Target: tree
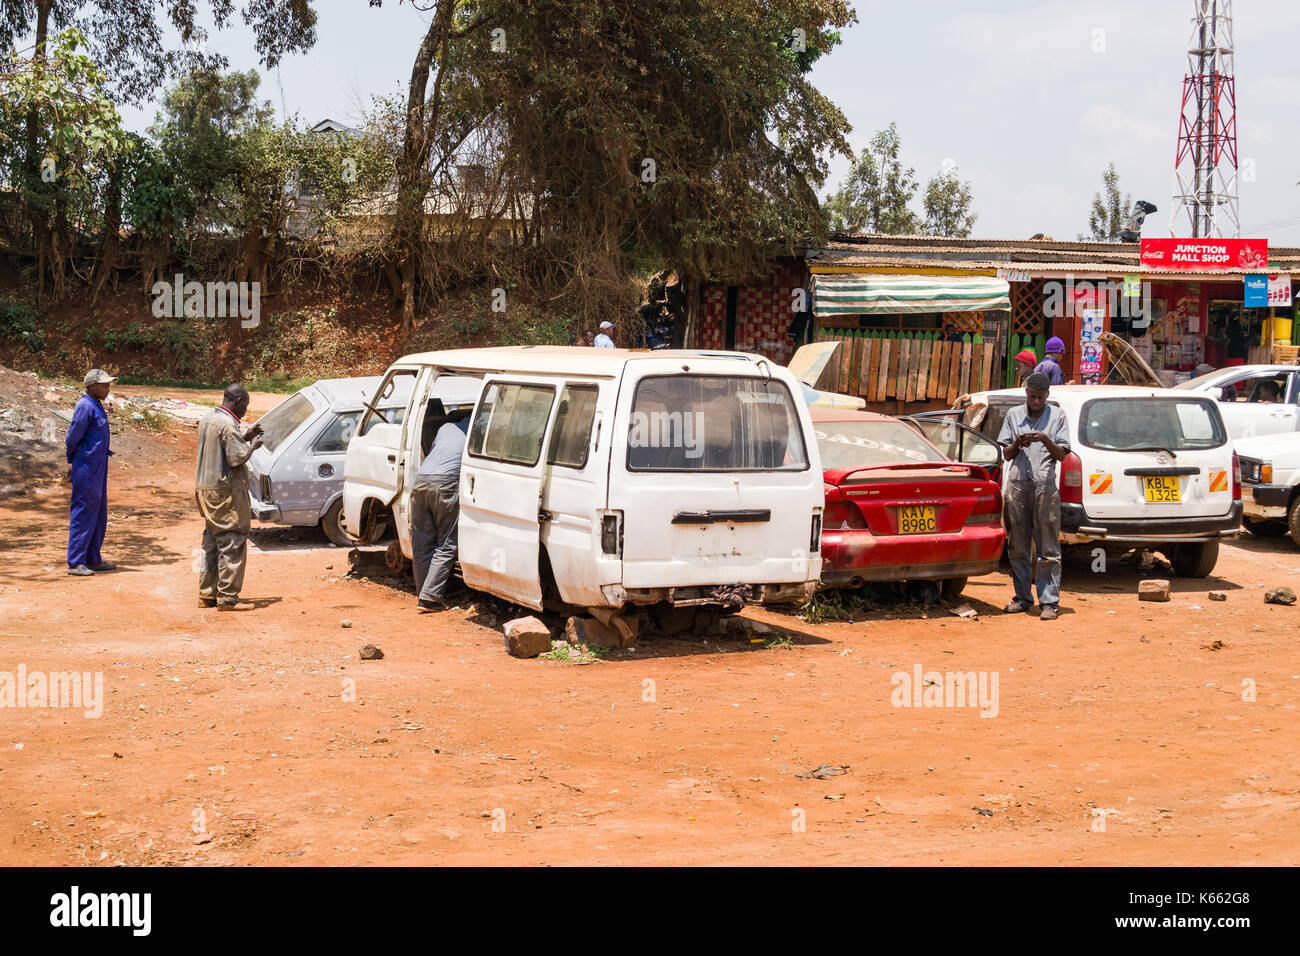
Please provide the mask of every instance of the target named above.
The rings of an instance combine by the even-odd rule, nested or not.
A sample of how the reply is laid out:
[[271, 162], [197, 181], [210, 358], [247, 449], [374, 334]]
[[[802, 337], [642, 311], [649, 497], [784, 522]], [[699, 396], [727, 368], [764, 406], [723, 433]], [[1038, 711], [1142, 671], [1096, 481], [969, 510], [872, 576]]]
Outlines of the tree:
[[957, 175], [956, 169], [941, 173], [927, 184], [923, 201], [925, 212], [924, 230], [927, 235], [965, 238], [969, 236], [977, 217], [971, 210], [973, 199], [969, 182], [962, 182]]
[[[66, 263], [73, 244], [73, 222], [83, 229], [97, 218], [100, 206], [96, 192], [101, 176], [119, 153], [130, 147], [116, 108], [105, 92], [107, 76], [88, 55], [78, 51], [85, 46], [85, 38], [76, 28], [68, 28], [29, 59], [9, 58], [2, 68], [6, 82], [0, 88], [0, 134], [10, 182], [16, 187], [22, 206], [29, 211], [37, 260], [37, 300], [41, 300], [47, 266], [55, 300], [62, 298], [66, 283]], [[23, 142], [19, 143], [19, 124], [25, 126]]]
[[909, 206], [918, 186], [914, 168], [903, 166], [900, 158], [901, 142], [894, 122], [889, 127], [876, 133], [867, 148], [862, 151], [837, 193], [827, 197], [826, 209], [831, 230], [839, 232], [862, 232], [882, 234], [914, 234], [920, 231], [920, 222]]
[[[13, 50], [17, 41], [33, 38], [30, 58], [11, 53], [5, 73], [13, 72], [15, 64], [30, 63], [37, 74], [47, 56], [51, 34], [76, 27], [80, 45], [89, 48], [89, 60], [101, 70], [108, 88], [122, 101], [138, 103], [152, 93], [169, 73], [197, 64], [224, 67], [225, 58], [205, 51], [201, 45], [207, 34], [199, 24], [199, 4], [190, 0], [168, 3], [139, 0], [118, 3], [86, 2], [79, 0], [0, 0], [0, 50]], [[309, 49], [315, 42], [316, 15], [309, 0], [249, 0], [239, 15], [255, 31], [255, 45], [265, 66], [274, 66], [285, 53]], [[66, 243], [56, 234], [65, 229], [56, 189], [53, 213], [40, 203], [24, 203], [38, 265], [37, 285], [39, 298], [47, 269], [62, 270]], [[42, 111], [43, 101], [34, 98], [27, 106], [20, 178], [30, 184], [40, 180]], [[211, 17], [218, 31], [231, 23], [235, 7], [233, 0], [212, 0]], [[185, 48], [171, 52], [162, 46], [163, 26], [175, 28]], [[60, 295], [67, 279], [61, 273], [50, 272], [56, 295]]]
[[[1118, 185], [1119, 179], [1114, 163], [1110, 163], [1103, 175], [1103, 189], [1094, 195], [1089, 218], [1089, 228], [1092, 240], [1105, 242], [1118, 241], [1127, 221], [1129, 212], [1134, 207], [1131, 195], [1121, 197]], [[1087, 238], [1081, 234], [1080, 239]]]
[[737, 281], [763, 268], [782, 242], [824, 231], [816, 201], [828, 151], [847, 152], [847, 120], [805, 78], [814, 61], [840, 41], [837, 30], [855, 19], [843, 0], [670, 0], [654, 5], [598, 0], [454, 3], [443, 0], [432, 7], [429, 30], [412, 69], [403, 149], [399, 160], [397, 210], [389, 249], [405, 326], [410, 324], [419, 279], [415, 253], [427, 186], [473, 132], [499, 132], [498, 168], [525, 214], [535, 267], [529, 272], [553, 299], [574, 292], [579, 310], [594, 309], [630, 286], [634, 258], [653, 258], [695, 276]]

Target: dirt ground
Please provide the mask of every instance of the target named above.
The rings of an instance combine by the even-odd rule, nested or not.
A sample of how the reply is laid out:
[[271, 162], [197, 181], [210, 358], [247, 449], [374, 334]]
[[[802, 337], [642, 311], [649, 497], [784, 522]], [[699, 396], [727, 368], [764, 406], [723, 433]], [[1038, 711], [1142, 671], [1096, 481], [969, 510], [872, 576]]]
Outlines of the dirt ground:
[[[1300, 856], [1299, 608], [1264, 604], [1266, 587], [1300, 587], [1300, 551], [1287, 539], [1244, 539], [1225, 547], [1213, 578], [1174, 579], [1171, 603], [1138, 603], [1134, 592], [1145, 573], [1130, 563], [1094, 573], [1089, 559], [1068, 563], [1059, 621], [999, 613], [1012, 591], [1005, 573], [971, 581], [964, 596], [980, 614], [964, 620], [939, 607], [899, 606], [862, 613], [857, 621], [811, 626], [790, 612], [747, 610], [791, 642], [654, 637], [592, 665], [509, 658], [494, 618], [466, 607], [419, 615], [410, 588], [378, 571], [349, 576], [348, 554], [314, 531], [255, 530], [245, 594], [257, 607], [236, 615], [197, 608], [194, 562], [201, 527], [192, 505], [193, 431], [145, 432], [123, 426], [110, 469], [110, 517], [104, 556], [122, 568], [82, 580], [64, 575], [68, 489], [48, 452], [12, 466], [0, 504], [0, 672], [101, 672], [105, 693], [99, 718], [71, 708], [0, 708], [0, 864], [383, 864], [1294, 864]], [[996, 708], [894, 706], [895, 674], [921, 671], [997, 673]], [[371, 642], [384, 649], [383, 660], [360, 661], [357, 648]], [[846, 771], [823, 779], [805, 774], [823, 764]]]

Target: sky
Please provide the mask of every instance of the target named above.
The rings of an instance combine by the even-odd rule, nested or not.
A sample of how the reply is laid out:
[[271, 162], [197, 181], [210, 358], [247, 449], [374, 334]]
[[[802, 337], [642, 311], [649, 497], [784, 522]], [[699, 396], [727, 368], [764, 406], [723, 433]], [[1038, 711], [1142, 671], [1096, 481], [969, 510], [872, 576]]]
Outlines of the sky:
[[[862, 0], [854, 5], [859, 22], [844, 31], [841, 45], [815, 65], [811, 80], [845, 115], [854, 128], [850, 140], [855, 152], [892, 121], [898, 124], [904, 163], [915, 168], [921, 185], [952, 163], [973, 190], [976, 237], [1025, 238], [1040, 232], [1068, 241], [1087, 231], [1088, 208], [1108, 163], [1116, 163], [1121, 192], [1156, 204], [1142, 235], [1169, 235], [1174, 155], [1194, 0]], [[1300, 38], [1300, 4], [1293, 0], [1238, 0], [1234, 5], [1241, 236], [1266, 238], [1276, 245], [1300, 246], [1300, 72], [1295, 69], [1295, 48]], [[278, 70], [263, 71], [262, 96], [311, 124], [326, 117], [354, 125], [372, 96], [401, 96], [428, 17], [409, 3], [388, 0], [377, 10], [362, 0], [317, 0], [318, 42], [310, 52], [285, 58]], [[258, 67], [251, 34], [242, 24], [208, 36], [208, 47], [226, 55], [234, 69]], [[123, 108], [126, 125], [140, 131], [152, 121], [156, 107]], [[823, 194], [833, 189], [848, 169], [848, 159], [836, 158]], [[1181, 222], [1173, 234], [1188, 234]]]

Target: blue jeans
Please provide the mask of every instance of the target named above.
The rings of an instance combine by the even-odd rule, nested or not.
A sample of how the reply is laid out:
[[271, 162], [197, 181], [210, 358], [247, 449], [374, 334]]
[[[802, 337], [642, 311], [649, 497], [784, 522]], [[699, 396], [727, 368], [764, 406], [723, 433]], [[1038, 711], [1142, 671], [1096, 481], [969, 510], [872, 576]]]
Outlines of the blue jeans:
[[418, 480], [413, 487], [411, 497], [411, 536], [414, 579], [421, 600], [437, 602], [443, 599], [452, 577], [457, 556], [458, 498], [459, 476]]

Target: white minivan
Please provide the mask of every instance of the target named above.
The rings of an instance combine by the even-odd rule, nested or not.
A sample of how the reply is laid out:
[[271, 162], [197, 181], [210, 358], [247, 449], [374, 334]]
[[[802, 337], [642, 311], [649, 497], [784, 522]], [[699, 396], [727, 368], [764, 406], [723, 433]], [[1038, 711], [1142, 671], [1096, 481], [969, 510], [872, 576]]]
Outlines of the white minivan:
[[[1238, 535], [1242, 514], [1241, 470], [1217, 402], [1210, 397], [1182, 390], [1132, 386], [1066, 386], [1051, 387], [1048, 401], [1064, 411], [1073, 450], [1060, 465], [1061, 539], [1066, 544], [1089, 543], [1163, 551], [1178, 574], [1192, 578], [1209, 576], [1217, 562], [1220, 540]], [[963, 420], [996, 441], [1006, 412], [1025, 401], [1024, 389], [1005, 389], [974, 394], [963, 400]]]
[[[800, 385], [788, 371], [761, 358], [739, 353], [542, 347], [461, 349], [405, 356], [389, 369], [347, 450], [342, 527], [353, 540], [373, 543], [391, 523], [403, 555], [411, 557], [409, 490], [446, 412], [432, 393], [449, 378], [478, 380], [481, 389], [469, 425], [460, 479], [459, 562], [466, 585], [538, 610], [546, 603], [590, 607], [666, 602], [683, 606], [723, 603], [739, 587], [754, 604], [805, 600], [812, 595], [820, 574], [820, 523], [824, 500], [819, 455]], [[387, 395], [400, 393], [403, 380], [411, 382], [410, 399], [400, 421], [390, 421], [381, 408]]]

